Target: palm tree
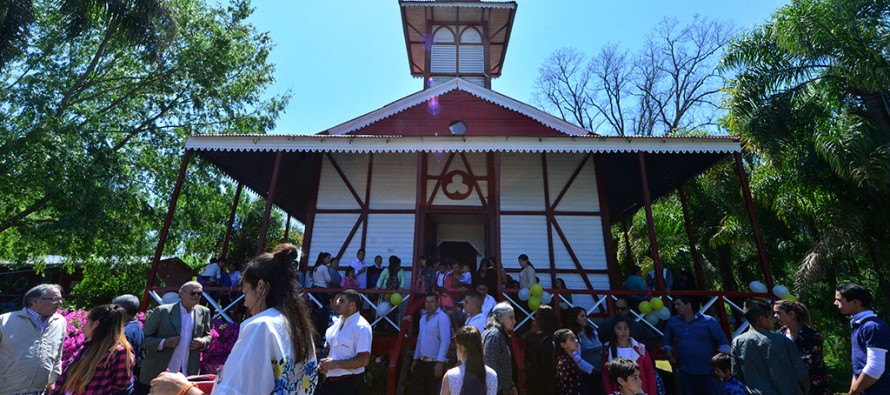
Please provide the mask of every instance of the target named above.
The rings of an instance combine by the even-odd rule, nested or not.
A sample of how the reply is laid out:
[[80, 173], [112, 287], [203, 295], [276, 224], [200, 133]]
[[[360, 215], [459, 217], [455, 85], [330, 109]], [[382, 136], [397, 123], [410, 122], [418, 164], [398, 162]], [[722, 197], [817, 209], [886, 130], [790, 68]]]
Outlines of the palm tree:
[[[777, 10], [771, 21], [734, 41], [723, 61], [723, 71], [737, 73], [729, 88], [731, 96], [728, 126], [742, 136], [747, 149], [755, 153], [760, 165], [751, 182], [760, 201], [768, 203], [788, 226], [795, 227], [810, 244], [810, 251], [801, 258], [798, 273], [798, 285], [805, 286], [826, 269], [848, 268], [848, 273], [836, 273], [860, 278], [874, 275], [882, 286], [885, 300], [890, 300], [888, 265], [890, 260], [890, 113], [890, 61], [887, 56], [890, 0], [799, 0]], [[859, 263], [865, 264], [866, 272], [858, 271]]]

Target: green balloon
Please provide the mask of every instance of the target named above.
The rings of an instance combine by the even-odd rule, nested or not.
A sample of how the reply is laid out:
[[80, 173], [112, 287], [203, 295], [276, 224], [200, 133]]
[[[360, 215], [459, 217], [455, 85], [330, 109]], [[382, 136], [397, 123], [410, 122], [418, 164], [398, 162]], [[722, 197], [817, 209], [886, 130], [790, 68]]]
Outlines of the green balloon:
[[403, 300], [403, 299], [402, 295], [398, 293], [393, 293], [390, 298], [390, 302], [393, 306], [397, 306], [401, 304]]
[[639, 311], [644, 314], [648, 314], [652, 311], [652, 307], [649, 302], [645, 301], [644, 301], [639, 304]]
[[527, 303], [531, 311], [535, 311], [540, 307], [541, 303], [540, 299], [535, 296], [531, 296], [533, 297], [530, 297]]
[[544, 289], [543, 288], [540, 284], [534, 284], [529, 287], [532, 296], [536, 297], [540, 297], [543, 293]]

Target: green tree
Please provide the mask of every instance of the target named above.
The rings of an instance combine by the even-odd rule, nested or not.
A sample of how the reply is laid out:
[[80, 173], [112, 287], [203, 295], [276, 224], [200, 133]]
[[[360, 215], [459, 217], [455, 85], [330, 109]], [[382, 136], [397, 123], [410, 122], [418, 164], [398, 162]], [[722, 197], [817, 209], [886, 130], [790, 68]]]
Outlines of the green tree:
[[737, 73], [730, 89], [729, 128], [743, 137], [746, 148], [754, 153], [757, 166], [752, 176], [752, 186], [759, 201], [766, 203], [788, 227], [796, 230], [796, 242], [808, 244], [808, 252], [798, 258], [797, 286], [804, 291], [818, 279], [852, 279], [882, 289], [884, 305], [890, 300], [889, 276], [890, 262], [890, 100], [890, 62], [888, 58], [890, 2], [863, 0], [799, 0], [777, 10], [770, 22], [742, 36], [733, 42], [724, 60], [724, 70]]
[[[222, 6], [197, 0], [175, 0], [164, 2], [177, 16], [177, 31], [158, 57], [134, 50], [132, 42], [120, 38], [111, 27], [118, 23], [106, 14], [90, 12], [76, 40], [69, 40], [68, 15], [55, 0], [34, 1], [34, 22], [23, 54], [0, 70], [0, 112], [0, 259], [26, 261], [50, 254], [66, 256], [73, 263], [96, 258], [146, 257], [152, 254], [176, 177], [186, 137], [191, 134], [226, 133], [263, 133], [271, 128], [288, 97], [265, 95], [265, 89], [273, 83], [273, 67], [268, 60], [272, 40], [245, 21], [251, 12], [249, 1], [232, 2]], [[199, 160], [192, 160], [164, 255], [205, 257], [213, 253], [224, 233], [234, 188], [213, 166]]]

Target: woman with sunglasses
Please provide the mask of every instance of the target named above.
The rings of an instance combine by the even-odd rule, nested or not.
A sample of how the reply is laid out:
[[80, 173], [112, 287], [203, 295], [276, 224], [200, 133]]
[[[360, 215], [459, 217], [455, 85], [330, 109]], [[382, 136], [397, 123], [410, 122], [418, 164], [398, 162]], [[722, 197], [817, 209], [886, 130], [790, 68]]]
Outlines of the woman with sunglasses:
[[[239, 336], [214, 384], [211, 394], [313, 394], [317, 383], [317, 364], [313, 339], [317, 337], [309, 317], [308, 307], [300, 296], [302, 289], [298, 286], [292, 265], [287, 257], [290, 251], [286, 250], [271, 254], [262, 254], [250, 262], [242, 275], [241, 287], [244, 294], [244, 305], [252, 316], [241, 325]], [[165, 372], [152, 381], [152, 394], [169, 395], [197, 395], [203, 393], [186, 379], [182, 374]]]
[[124, 394], [129, 387], [133, 376], [134, 356], [124, 334], [124, 327], [127, 320], [127, 313], [122, 307], [111, 304], [97, 307], [91, 310], [82, 326], [85, 341], [79, 350], [64, 364], [66, 370], [57, 378], [52, 395], [102, 394]]

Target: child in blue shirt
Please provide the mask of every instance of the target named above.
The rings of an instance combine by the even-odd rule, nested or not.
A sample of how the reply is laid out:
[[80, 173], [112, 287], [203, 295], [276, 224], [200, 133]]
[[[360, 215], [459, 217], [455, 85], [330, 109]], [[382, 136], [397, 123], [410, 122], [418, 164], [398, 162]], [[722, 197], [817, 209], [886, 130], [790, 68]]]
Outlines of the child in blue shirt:
[[723, 381], [723, 395], [747, 395], [747, 392], [743, 383], [738, 379], [732, 376], [731, 371], [731, 356], [726, 353], [718, 353], [711, 358], [710, 362], [715, 375]]

